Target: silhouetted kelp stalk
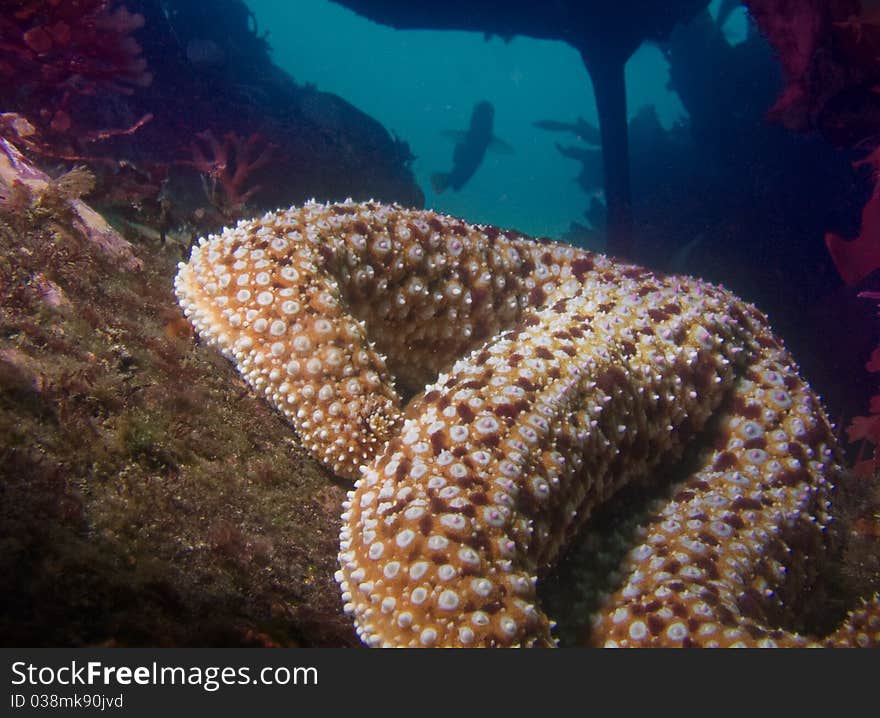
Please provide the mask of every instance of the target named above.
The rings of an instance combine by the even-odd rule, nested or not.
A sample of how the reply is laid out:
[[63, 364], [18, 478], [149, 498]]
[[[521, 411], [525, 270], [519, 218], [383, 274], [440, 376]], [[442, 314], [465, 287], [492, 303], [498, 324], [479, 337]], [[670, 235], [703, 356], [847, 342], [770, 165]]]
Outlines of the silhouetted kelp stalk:
[[400, 29], [468, 30], [507, 38], [517, 35], [564, 41], [578, 51], [591, 78], [599, 116], [605, 195], [607, 207], [606, 237], [609, 254], [624, 257], [631, 256], [633, 227], [624, 67], [627, 61], [644, 41], [662, 39], [678, 22], [688, 20], [708, 5], [708, 0], [668, 0], [664, 2], [646, 2], [642, 0], [621, 0], [612, 3], [595, 0], [563, 0], [547, 4], [537, 4], [528, 0], [433, 0], [414, 3], [389, 3], [382, 0], [332, 0], [373, 20]]

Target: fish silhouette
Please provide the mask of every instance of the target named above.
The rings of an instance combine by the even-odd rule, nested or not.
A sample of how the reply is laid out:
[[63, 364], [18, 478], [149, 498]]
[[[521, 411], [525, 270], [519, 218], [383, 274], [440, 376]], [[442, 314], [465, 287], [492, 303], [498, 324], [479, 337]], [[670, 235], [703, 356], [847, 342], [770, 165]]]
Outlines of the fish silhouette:
[[453, 131], [444, 133], [457, 141], [453, 154], [453, 166], [449, 172], [439, 172], [431, 175], [431, 183], [435, 193], [440, 194], [449, 188], [458, 191], [469, 181], [481, 164], [486, 152], [490, 148], [509, 153], [513, 153], [512, 147], [493, 136], [494, 107], [489, 101], [481, 101], [475, 105], [471, 116], [469, 128], [465, 131]]

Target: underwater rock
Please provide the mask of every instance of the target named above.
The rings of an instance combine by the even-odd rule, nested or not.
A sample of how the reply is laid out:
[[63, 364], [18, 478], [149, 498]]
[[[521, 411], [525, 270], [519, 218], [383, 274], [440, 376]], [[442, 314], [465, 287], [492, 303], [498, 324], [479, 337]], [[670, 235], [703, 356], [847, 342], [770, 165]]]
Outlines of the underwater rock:
[[50, 199], [21, 211], [0, 201], [0, 494], [0, 571], [11, 587], [0, 602], [0, 643], [21, 646], [89, 646], [352, 645], [356, 640], [340, 612], [334, 576], [340, 502], [346, 491], [297, 448], [283, 419], [253, 397], [217, 354], [196, 345], [169, 288], [181, 248], [169, 239], [130, 247], [142, 271], [130, 271], [123, 260], [98, 246], [68, 204]]
[[[119, 262], [121, 266], [129, 270], [138, 270], [142, 268], [142, 262], [134, 253], [132, 245], [124, 239], [108, 224], [104, 218], [79, 198], [79, 194], [84, 193], [94, 185], [93, 178], [88, 181], [88, 189], [78, 190], [69, 183], [72, 193], [46, 174], [32, 165], [10, 141], [0, 136], [0, 197], [8, 197], [16, 191], [16, 186], [21, 188], [32, 197], [38, 197], [51, 190], [59, 193], [59, 200], [66, 203], [72, 212], [75, 229], [102, 251], [109, 258]], [[68, 176], [73, 176], [74, 170]]]

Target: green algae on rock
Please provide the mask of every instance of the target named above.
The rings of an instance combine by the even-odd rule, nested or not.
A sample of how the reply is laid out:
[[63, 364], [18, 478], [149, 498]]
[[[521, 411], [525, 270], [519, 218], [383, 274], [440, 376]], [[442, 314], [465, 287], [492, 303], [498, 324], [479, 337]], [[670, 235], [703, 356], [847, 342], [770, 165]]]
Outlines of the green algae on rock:
[[0, 513], [0, 571], [16, 589], [5, 593], [0, 619], [0, 635], [5, 645], [62, 646], [103, 645], [346, 645], [354, 640], [348, 622], [339, 615], [333, 578], [339, 507], [345, 491], [300, 452], [283, 420], [249, 393], [224, 361], [195, 344], [169, 289], [180, 247], [142, 244], [129, 249], [142, 270], [133, 272], [91, 240], [52, 181], [11, 198], [19, 204], [0, 203]]

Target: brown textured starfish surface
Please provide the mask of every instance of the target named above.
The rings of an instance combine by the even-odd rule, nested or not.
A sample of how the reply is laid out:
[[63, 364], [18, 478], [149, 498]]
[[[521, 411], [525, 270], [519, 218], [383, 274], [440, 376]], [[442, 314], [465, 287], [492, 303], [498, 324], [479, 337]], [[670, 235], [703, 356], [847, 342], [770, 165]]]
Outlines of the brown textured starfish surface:
[[[245, 222], [200, 242], [176, 278], [176, 293], [199, 334], [232, 359], [248, 382], [290, 418], [305, 447], [334, 472], [357, 481], [344, 506], [337, 579], [362, 641], [372, 646], [482, 646], [553, 645], [552, 623], [537, 603], [536, 579], [596, 508], [628, 484], [647, 483], [687, 449], [697, 457], [687, 477], [641, 531], [619, 569], [620, 583], [595, 616], [593, 641], [607, 646], [874, 645], [880, 638], [878, 602], [857, 608], [829, 637], [807, 637], [781, 627], [818, 580], [829, 555], [829, 500], [840, 471], [836, 443], [819, 402], [761, 313], [727, 291], [688, 277], [664, 276], [585, 251], [436, 214], [371, 203], [325, 204], [312, 203]], [[405, 408], [398, 392], [416, 393]]]

